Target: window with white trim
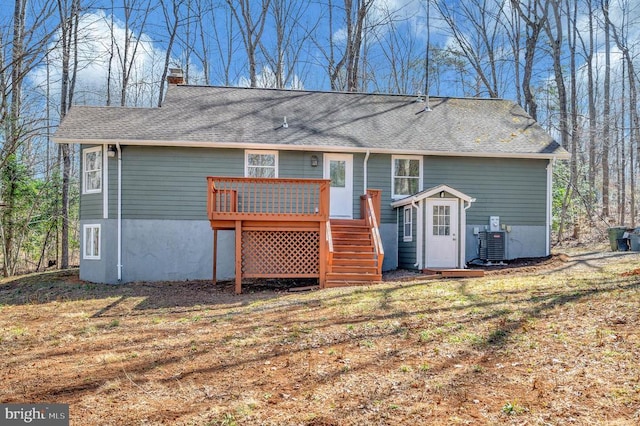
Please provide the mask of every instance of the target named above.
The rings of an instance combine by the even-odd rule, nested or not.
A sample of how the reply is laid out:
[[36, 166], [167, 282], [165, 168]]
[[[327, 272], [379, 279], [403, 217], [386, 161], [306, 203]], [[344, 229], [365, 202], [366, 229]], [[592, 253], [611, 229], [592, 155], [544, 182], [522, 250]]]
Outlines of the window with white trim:
[[260, 178], [278, 178], [278, 151], [249, 150], [245, 150], [245, 177]]
[[393, 156], [392, 158], [392, 197], [397, 198], [402, 198], [416, 193], [422, 190], [422, 156]]
[[83, 247], [83, 259], [96, 260], [100, 260], [101, 234], [101, 224], [85, 224], [83, 227], [84, 240]]
[[450, 206], [446, 205], [433, 205], [433, 236], [449, 236], [451, 232], [450, 226], [451, 224], [451, 210]]
[[99, 193], [102, 189], [102, 146], [98, 147], [83, 149], [83, 193], [87, 194], [90, 193]]
[[403, 242], [412, 242], [412, 206], [405, 206], [403, 211], [404, 215], [403, 225]]

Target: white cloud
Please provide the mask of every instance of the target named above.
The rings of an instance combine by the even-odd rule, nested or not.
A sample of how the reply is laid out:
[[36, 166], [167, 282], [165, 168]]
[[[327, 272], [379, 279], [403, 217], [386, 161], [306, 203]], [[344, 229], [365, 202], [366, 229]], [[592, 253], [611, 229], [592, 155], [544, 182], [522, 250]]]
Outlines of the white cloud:
[[[264, 66], [260, 72], [256, 77], [256, 87], [263, 88], [277, 88], [275, 72], [268, 66]], [[304, 85], [300, 78], [296, 75], [294, 75], [290, 84], [286, 84], [286, 89], [300, 90], [304, 90]], [[237, 85], [240, 87], [250, 87], [250, 79], [244, 76], [239, 78]]]
[[[113, 32], [111, 16], [101, 12], [81, 15], [79, 27], [78, 66], [75, 91], [74, 103], [105, 105], [108, 82], [110, 79], [111, 105], [120, 105], [123, 76], [123, 63], [130, 69], [127, 93], [127, 105], [140, 106], [153, 106], [157, 104], [160, 79], [162, 75], [166, 51], [158, 46], [146, 35], [130, 34], [126, 61], [124, 55], [126, 40], [126, 31], [122, 22], [113, 19]], [[59, 44], [53, 47], [49, 55], [49, 69], [50, 93], [59, 94], [60, 88], [62, 61], [62, 53]], [[42, 66], [29, 75], [33, 85], [44, 89], [47, 79], [47, 67]], [[111, 64], [111, 75], [109, 78], [109, 64]]]

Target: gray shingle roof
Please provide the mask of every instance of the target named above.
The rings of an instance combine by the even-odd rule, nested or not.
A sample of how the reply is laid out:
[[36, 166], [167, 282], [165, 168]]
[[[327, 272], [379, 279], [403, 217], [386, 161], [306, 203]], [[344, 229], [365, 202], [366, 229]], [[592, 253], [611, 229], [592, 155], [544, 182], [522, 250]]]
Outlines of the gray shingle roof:
[[[227, 87], [179, 86], [171, 85], [161, 108], [139, 108], [74, 106], [61, 124], [54, 137], [58, 143], [105, 143], [118, 141], [123, 144], [155, 144], [159, 145], [265, 147], [275, 145], [282, 149], [293, 149], [419, 153], [430, 154], [481, 155], [568, 158], [568, 153], [519, 106], [507, 100], [431, 97], [430, 102], [431, 111], [424, 112], [425, 103], [416, 102], [416, 96], [300, 91]], [[288, 128], [281, 127], [285, 116]]]

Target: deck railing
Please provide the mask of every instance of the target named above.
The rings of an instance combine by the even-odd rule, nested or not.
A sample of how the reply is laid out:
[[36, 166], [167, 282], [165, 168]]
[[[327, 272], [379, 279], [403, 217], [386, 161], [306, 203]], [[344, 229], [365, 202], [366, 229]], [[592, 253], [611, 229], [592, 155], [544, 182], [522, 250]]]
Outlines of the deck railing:
[[319, 179], [244, 178], [211, 176], [207, 178], [208, 184], [208, 216], [210, 220], [257, 220], [261, 221], [293, 219], [297, 221], [326, 221], [329, 217], [329, 180]]
[[370, 229], [373, 240], [375, 253], [377, 260], [377, 273], [382, 274], [382, 267], [384, 256], [384, 251], [379, 230], [380, 195], [381, 191], [377, 190], [367, 190], [367, 194], [361, 196], [361, 210], [363, 218]]

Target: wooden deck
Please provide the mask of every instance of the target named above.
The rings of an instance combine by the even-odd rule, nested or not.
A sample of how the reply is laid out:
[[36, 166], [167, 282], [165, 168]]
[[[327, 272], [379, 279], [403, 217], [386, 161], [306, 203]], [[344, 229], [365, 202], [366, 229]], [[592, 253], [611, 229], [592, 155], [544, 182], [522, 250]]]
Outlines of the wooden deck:
[[426, 268], [421, 271], [427, 275], [440, 275], [444, 278], [456, 278], [479, 277], [484, 277], [484, 270], [476, 269], [467, 269], [445, 268]]
[[380, 191], [371, 190], [361, 197], [361, 209], [364, 219], [343, 223], [329, 220], [329, 180], [216, 177], [208, 177], [208, 216], [214, 233], [213, 272], [213, 282], [217, 280], [217, 231], [222, 230], [235, 230], [235, 292], [242, 292], [242, 278], [318, 278], [320, 288], [331, 286], [360, 285], [380, 280], [384, 254], [378, 228]]

